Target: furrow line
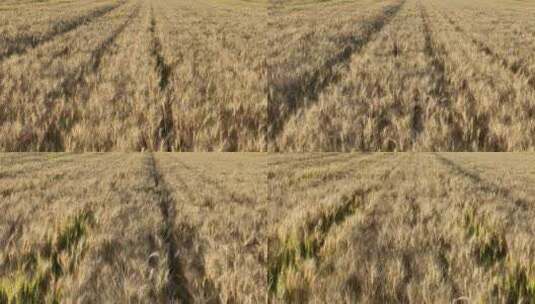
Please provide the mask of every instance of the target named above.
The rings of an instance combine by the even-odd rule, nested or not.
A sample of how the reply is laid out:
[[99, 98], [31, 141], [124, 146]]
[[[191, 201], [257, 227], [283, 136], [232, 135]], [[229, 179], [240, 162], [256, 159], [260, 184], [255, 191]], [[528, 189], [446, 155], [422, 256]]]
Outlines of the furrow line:
[[165, 242], [167, 261], [167, 265], [169, 273], [169, 278], [167, 279], [166, 292], [167, 300], [171, 302], [178, 300], [182, 303], [193, 303], [193, 299], [186, 276], [184, 275], [178, 254], [177, 237], [175, 233], [176, 229], [174, 222], [176, 217], [176, 204], [166, 183], [158, 168], [154, 155], [152, 153], [148, 159], [149, 174], [154, 183], [153, 191], [158, 202], [163, 220], [161, 232], [164, 243]]
[[[304, 260], [313, 259], [317, 265], [321, 264], [324, 258], [321, 253], [332, 228], [336, 226], [344, 225], [347, 220], [358, 213], [359, 211], [363, 211], [370, 207], [370, 196], [382, 188], [378, 185], [368, 185], [354, 188], [344, 194], [334, 202], [322, 206], [314, 215], [306, 214], [302, 220], [297, 220], [297, 226], [290, 228], [288, 233], [278, 234], [268, 239], [268, 290], [270, 299], [280, 293], [279, 286], [279, 280], [283, 279], [288, 269], [300, 268]], [[391, 178], [392, 170], [387, 170], [381, 179], [387, 179]], [[375, 158], [371, 157], [361, 161], [361, 163], [369, 162], [374, 163]], [[376, 211], [374, 207], [371, 214], [372, 218], [375, 218], [374, 214]]]
[[[439, 42], [433, 37], [434, 33], [430, 26], [429, 16], [425, 7], [420, 5], [421, 16], [424, 26], [424, 30], [426, 37], [425, 53], [432, 59], [432, 64], [439, 76], [436, 81], [437, 87], [430, 92], [437, 98], [440, 105], [452, 111], [452, 103], [456, 102], [456, 98], [462, 95], [466, 100], [467, 107], [470, 108], [470, 113], [478, 113], [476, 108], [478, 103], [468, 80], [464, 77], [457, 90], [452, 83], [452, 79], [448, 77], [446, 69], [446, 60], [451, 59], [451, 55], [447, 52], [444, 44]], [[488, 149], [485, 142], [490, 131], [488, 125], [488, 117], [484, 115], [477, 115], [472, 119], [471, 123], [479, 127], [468, 134], [462, 134], [466, 132], [461, 126], [456, 124], [453, 133], [455, 140], [451, 142], [454, 146], [449, 149], [453, 151], [464, 150], [473, 150], [471, 143], [475, 141], [478, 148]], [[464, 113], [454, 112], [454, 117], [462, 120]]]
[[[343, 49], [329, 59], [318, 69], [311, 73], [306, 74], [289, 82], [282, 83], [275, 81], [271, 75], [268, 75], [268, 83], [271, 83], [272, 88], [268, 93], [268, 118], [271, 123], [270, 129], [268, 131], [268, 139], [275, 140], [277, 136], [284, 128], [286, 121], [300, 109], [316, 101], [323, 90], [329, 86], [335, 84], [341, 79], [341, 75], [337, 71], [336, 66], [342, 64], [347, 66], [352, 56], [361, 50], [394, 18], [406, 2], [403, 0], [399, 3], [385, 8], [382, 15], [372, 20], [364, 32], [362, 36], [352, 36], [344, 38], [341, 44]], [[280, 112], [281, 108], [287, 108], [287, 110]]]
[[459, 33], [466, 38], [472, 42], [479, 50], [481, 52], [490, 57], [492, 62], [497, 63], [503, 68], [509, 71], [516, 76], [521, 75], [527, 79], [530, 86], [535, 90], [535, 75], [531, 75], [528, 67], [520, 62], [511, 63], [508, 59], [501, 56], [494, 51], [486, 44], [482, 41], [477, 39], [471, 35], [465, 30], [460, 27], [453, 19], [444, 12], [442, 12], [443, 17], [447, 20], [450, 25], [454, 27], [455, 31]]
[[153, 7], [151, 7], [151, 21], [149, 29], [152, 38], [151, 43], [151, 54], [156, 63], [155, 69], [159, 76], [159, 89], [162, 94], [163, 99], [161, 103], [161, 110], [162, 116], [158, 127], [155, 131], [155, 138], [159, 138], [159, 147], [154, 147], [154, 148], [167, 151], [172, 151], [171, 140], [174, 136], [173, 132], [174, 128], [173, 115], [170, 98], [170, 91], [167, 89], [172, 71], [172, 67], [166, 61], [162, 53], [162, 45], [156, 29], [157, 23]]
[[48, 93], [46, 97], [47, 100], [52, 100], [61, 96], [65, 96], [67, 98], [71, 98], [76, 95], [78, 87], [86, 85], [85, 77], [89, 74], [98, 72], [102, 59], [106, 52], [120, 35], [134, 19], [139, 13], [141, 7], [137, 6], [132, 13], [128, 15], [127, 20], [118, 27], [100, 44], [91, 52], [90, 59], [77, 70], [64, 77], [64, 79], [56, 89]]
[[510, 189], [500, 186], [485, 179], [476, 173], [473, 172], [459, 164], [444, 156], [438, 153], [434, 153], [435, 157], [444, 165], [452, 171], [455, 175], [466, 177], [481, 188], [485, 192], [495, 193], [505, 199], [505, 200], [513, 202], [515, 206], [520, 207], [523, 209], [526, 209], [535, 204], [535, 202], [529, 202], [523, 199], [516, 196]]
[[[433, 33], [429, 25], [429, 17], [424, 7], [420, 3], [420, 16], [423, 24], [425, 43], [424, 52], [428, 58], [430, 58], [435, 78], [433, 82], [435, 85], [430, 93], [434, 96], [441, 105], [449, 105], [452, 101], [453, 91], [448, 82], [446, 75], [446, 69], [444, 59], [445, 50], [440, 45], [435, 45], [433, 37]], [[422, 126], [418, 129], [419, 133], [423, 130], [423, 124], [421, 121], [421, 117], [423, 110], [416, 105], [414, 111], [413, 126]], [[414, 127], [411, 129], [415, 130]]]
[[285, 236], [276, 238], [271, 238], [268, 242], [268, 253], [274, 255], [268, 259], [268, 271], [267, 278], [270, 297], [279, 293], [279, 280], [284, 274], [287, 268], [298, 267], [299, 260], [312, 258], [319, 262], [321, 261], [320, 253], [330, 229], [334, 226], [342, 223], [348, 218], [354, 215], [368, 203], [368, 198], [369, 194], [377, 189], [358, 189], [353, 191], [350, 195], [341, 197], [341, 203], [330, 210], [323, 210], [313, 219], [306, 220], [299, 229], [300, 232], [295, 231]]
[[117, 28], [99, 45], [92, 52], [89, 60], [74, 71], [66, 75], [57, 87], [51, 91], [47, 93], [45, 99], [48, 105], [46, 114], [42, 116], [40, 124], [45, 126], [45, 134], [38, 150], [41, 151], [65, 151], [63, 139], [60, 134], [62, 132], [68, 132], [73, 123], [66, 124], [61, 128], [55, 123], [46, 124], [46, 120], [50, 118], [49, 113], [53, 113], [54, 105], [53, 101], [63, 96], [67, 99], [71, 99], [77, 95], [79, 88], [87, 86], [87, 76], [93, 74], [97, 73], [103, 57], [118, 37], [134, 19], [139, 14], [140, 6], [138, 5], [128, 17], [126, 21]]
[[53, 40], [59, 36], [70, 32], [85, 24], [93, 22], [96, 19], [123, 5], [126, 1], [122, 1], [115, 4], [96, 9], [85, 15], [77, 19], [66, 21], [61, 21], [53, 25], [52, 30], [41, 37], [33, 35], [25, 35], [14, 38], [9, 38], [3, 39], [3, 43], [10, 45], [7, 49], [7, 51], [0, 55], [0, 62], [16, 54], [23, 54], [45, 43]]
[[[356, 162], [354, 166], [355, 170], [357, 170], [361, 172], [368, 170], [368, 166], [373, 164], [376, 163], [376, 160], [383, 160], [388, 158], [392, 159], [391, 158], [395, 156], [395, 153], [376, 153], [374, 154], [373, 154], [368, 157], [359, 158], [357, 162]], [[296, 212], [298, 212], [296, 211], [302, 208], [301, 204], [296, 206], [288, 206], [288, 214], [292, 214]], [[296, 187], [296, 191], [302, 191], [310, 187], [306, 186], [305, 189], [301, 189]], [[349, 162], [352, 163], [351, 159]], [[395, 166], [398, 165], [396, 162]], [[328, 195], [328, 193], [325, 194]]]

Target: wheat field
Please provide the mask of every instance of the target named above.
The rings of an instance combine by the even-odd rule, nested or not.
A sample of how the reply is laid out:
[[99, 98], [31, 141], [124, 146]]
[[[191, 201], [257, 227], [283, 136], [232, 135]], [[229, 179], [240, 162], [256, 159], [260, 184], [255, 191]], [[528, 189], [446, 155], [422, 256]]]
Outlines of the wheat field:
[[535, 1], [526, 0], [0, 0], [0, 304], [83, 303], [271, 304], [332, 303], [466, 303], [535, 304], [535, 152], [535, 120]]
[[269, 150], [285, 152], [386, 151], [533, 151], [535, 145], [535, 4], [531, 1], [499, 0], [450, 1], [424, 0], [341, 1], [279, 0], [270, 9], [271, 45], [267, 55], [269, 67], [268, 134]]
[[534, 3], [522, 0], [439, 1], [435, 0], [201, 0], [197, 1], [175, 0], [8, 0], [0, 4], [0, 151], [235, 151], [326, 152], [355, 151], [533, 151], [535, 146], [535, 58]]
[[0, 151], [204, 151], [259, 151], [265, 148], [266, 109], [267, 105], [264, 48], [267, 40], [260, 37], [266, 30], [267, 9], [263, 1], [217, 0], [186, 1], [165, 0], [149, 1], [135, 0], [10, 1], [0, 3]]
[[532, 186], [535, 181], [535, 154], [444, 153], [440, 154], [411, 153], [335, 154], [306, 154], [270, 155], [268, 163], [268, 190], [270, 210], [268, 220], [268, 287], [270, 303], [535, 303], [535, 192]]
[[265, 260], [265, 223], [267, 202], [264, 157], [254, 154], [123, 154], [119, 153], [93, 154], [45, 153], [0, 154], [0, 285], [0, 303], [261, 303], [266, 301]]
[[158, 153], [18, 153], [0, 155], [0, 303], [164, 303], [535, 303], [535, 193], [531, 186], [535, 181], [535, 155], [508, 153], [371, 153], [226, 154], [214, 153], [171, 154]]

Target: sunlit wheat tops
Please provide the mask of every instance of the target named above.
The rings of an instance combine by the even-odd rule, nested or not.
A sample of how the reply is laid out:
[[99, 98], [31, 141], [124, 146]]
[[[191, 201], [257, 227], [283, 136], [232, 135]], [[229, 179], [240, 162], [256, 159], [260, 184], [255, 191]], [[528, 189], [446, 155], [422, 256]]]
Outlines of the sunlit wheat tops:
[[0, 151], [138, 151], [143, 150], [186, 151], [259, 151], [265, 149], [265, 133], [267, 113], [265, 43], [267, 9], [265, 3], [234, 0], [168, 1], [108, 0], [53, 1], [11, 1], [0, 4]]
[[271, 30], [268, 58], [269, 67], [268, 136], [271, 151], [430, 151], [489, 151], [534, 150], [535, 145], [535, 7], [532, 2], [504, 0], [486, 1], [387, 0], [383, 1], [310, 1], [293, 0], [279, 2], [271, 8]]
[[271, 155], [268, 164], [270, 215], [268, 219], [268, 254], [267, 277], [270, 303], [451, 303], [457, 299], [477, 303], [535, 303], [535, 226], [531, 223], [535, 212], [535, 193], [530, 186], [535, 180], [535, 156], [527, 154], [494, 154], [470, 153], [422, 154], [321, 154]]
[[0, 4], [0, 151], [313, 151], [522, 151], [535, 149], [535, 21], [535, 6], [529, 1], [503, 0], [448, 1], [428, 0], [332, 0], [326, 1], [304, 0], [198, 0], [142, 0], [20, 1], [8, 0]]
[[266, 197], [265, 158], [257, 154], [167, 154], [54, 154], [0, 154], [0, 303], [101, 303], [124, 302], [164, 303], [264, 303], [267, 297], [265, 275]]

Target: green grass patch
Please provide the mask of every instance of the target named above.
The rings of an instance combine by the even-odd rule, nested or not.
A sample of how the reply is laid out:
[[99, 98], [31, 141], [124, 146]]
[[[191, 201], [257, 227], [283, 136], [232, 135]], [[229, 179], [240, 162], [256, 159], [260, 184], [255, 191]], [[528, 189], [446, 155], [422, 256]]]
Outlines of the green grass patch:
[[507, 255], [508, 251], [507, 243], [504, 232], [500, 232], [496, 227], [492, 227], [484, 222], [481, 217], [477, 216], [475, 208], [471, 208], [470, 210], [466, 211], [464, 219], [464, 224], [467, 232], [467, 236], [474, 239], [472, 251], [477, 262], [485, 267], [489, 267], [505, 259]]
[[[4, 278], [0, 280], [0, 304], [14, 304], [22, 303], [26, 304], [49, 303], [59, 303], [60, 299], [59, 292], [51, 285], [67, 272], [73, 272], [85, 252], [84, 239], [88, 232], [89, 227], [95, 223], [94, 214], [89, 210], [84, 210], [75, 216], [67, 221], [66, 225], [59, 229], [55, 236], [47, 238], [41, 250], [33, 250], [26, 254], [23, 254], [17, 264], [17, 269], [14, 275]], [[67, 258], [62, 261], [59, 257], [67, 255]]]
[[501, 292], [506, 303], [518, 303], [535, 304], [535, 277], [532, 273], [531, 276], [527, 268], [516, 264], [513, 269], [509, 271], [509, 272], [503, 281], [501, 287]]
[[88, 210], [84, 210], [73, 218], [59, 234], [56, 241], [56, 251], [61, 252], [65, 250], [70, 251], [79, 243], [82, 238], [86, 235], [88, 226], [94, 224], [94, 216], [92, 212]]
[[60, 303], [59, 295], [54, 292], [50, 292], [51, 287], [51, 283], [53, 280], [50, 268], [50, 264], [45, 260], [40, 259], [37, 263], [35, 269], [31, 272], [18, 271], [12, 276], [5, 278], [0, 281], [0, 304], [17, 304], [22, 303], [26, 304], [53, 303]]
[[328, 232], [334, 225], [338, 225], [348, 217], [356, 213], [357, 209], [360, 207], [360, 203], [370, 191], [357, 190], [350, 196], [344, 196], [341, 200], [343, 203], [336, 207], [324, 211], [312, 219], [308, 219], [302, 226], [296, 228], [282, 238], [280, 238], [275, 241], [277, 248], [269, 259], [268, 268], [268, 289], [270, 293], [286, 299], [295, 298], [292, 291], [285, 284], [286, 275], [290, 272], [299, 271], [303, 262], [311, 259], [317, 261], [319, 260], [319, 253], [324, 243]]

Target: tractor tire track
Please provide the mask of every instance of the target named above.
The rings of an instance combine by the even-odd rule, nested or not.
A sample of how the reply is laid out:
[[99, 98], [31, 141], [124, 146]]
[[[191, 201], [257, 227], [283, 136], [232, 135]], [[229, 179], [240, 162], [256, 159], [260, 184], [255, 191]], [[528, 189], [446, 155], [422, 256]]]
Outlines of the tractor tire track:
[[154, 137], [159, 139], [159, 147], [168, 152], [172, 151], [172, 143], [171, 141], [174, 137], [174, 129], [173, 114], [171, 104], [170, 90], [168, 90], [168, 86], [172, 71], [172, 67], [167, 63], [165, 58], [162, 53], [162, 44], [157, 33], [157, 22], [153, 7], [151, 5], [151, 18], [149, 30], [152, 38], [151, 45], [151, 54], [156, 63], [155, 69], [159, 77], [159, 89], [164, 99], [161, 103], [161, 110], [162, 116], [159, 123], [159, 127], [155, 131], [156, 133]]
[[[359, 211], [370, 205], [370, 195], [382, 188], [377, 185], [370, 185], [372, 186], [359, 187], [343, 194], [338, 200], [339, 203], [335, 204], [334, 209], [324, 210], [320, 211], [314, 218], [310, 219], [305, 218], [305, 222], [298, 224], [304, 233], [300, 234], [302, 238], [299, 243], [294, 245], [300, 248], [308, 248], [305, 252], [297, 248], [284, 248], [286, 241], [277, 236], [268, 238], [268, 253], [279, 251], [274, 262], [269, 263], [268, 281], [270, 293], [276, 292], [276, 284], [278, 276], [285, 266], [284, 264], [292, 263], [291, 259], [286, 259], [290, 256], [297, 257], [289, 251], [300, 252], [302, 258], [314, 257], [320, 263], [322, 258], [319, 254], [322, 249], [332, 227], [336, 225], [342, 225], [349, 218], [354, 215]], [[378, 158], [372, 156], [359, 161], [359, 163], [366, 163], [373, 164]], [[383, 180], [389, 179], [394, 170], [389, 170], [379, 177]], [[292, 210], [288, 212], [291, 214], [301, 206], [297, 206]], [[383, 154], [378, 157], [382, 158], [387, 154]]]
[[[516, 250], [509, 247], [513, 245], [507, 241], [504, 231], [500, 232], [492, 229], [493, 226], [486, 223], [486, 219], [490, 213], [481, 213], [476, 211], [482, 206], [479, 204], [470, 204], [464, 203], [463, 208], [468, 208], [474, 212], [473, 216], [477, 219], [473, 219], [467, 224], [471, 225], [478, 224], [478, 230], [484, 229], [491, 234], [480, 238], [479, 242], [483, 242], [483, 245], [473, 247], [474, 257], [480, 266], [485, 266], [485, 263], [498, 264], [504, 264], [508, 261], [515, 265], [522, 267], [529, 267], [529, 265], [524, 265], [523, 262], [512, 257], [508, 253]], [[530, 222], [533, 216], [532, 211], [533, 201], [527, 201], [520, 198], [511, 190], [489, 181], [458, 163], [439, 153], [433, 153], [434, 158], [441, 164], [453, 175], [463, 177], [469, 180], [474, 188], [486, 193], [492, 193], [504, 200], [500, 204], [514, 205], [513, 210], [509, 211], [509, 215], [516, 213], [524, 218], [519, 220]], [[490, 250], [488, 246], [492, 246], [492, 253], [482, 254], [483, 251]], [[456, 296], [459, 296], [459, 287], [455, 285]], [[498, 239], [500, 243], [494, 243], [488, 240]], [[513, 227], [518, 228], [516, 223], [512, 223]], [[467, 230], [468, 235], [474, 233]], [[463, 219], [466, 221], [466, 214]], [[451, 192], [456, 192], [453, 188]], [[470, 236], [477, 238], [477, 233], [476, 236]], [[522, 283], [527, 286], [526, 282]], [[510, 272], [507, 276], [511, 276]], [[488, 257], [483, 259], [486, 255]], [[488, 249], [482, 249], [481, 247]]]
[[[450, 105], [456, 100], [456, 92], [450, 84], [446, 70], [445, 58], [447, 57], [447, 53], [443, 45], [439, 44], [434, 38], [434, 34], [430, 26], [429, 16], [424, 6], [420, 3], [419, 5], [420, 15], [423, 27], [423, 32], [425, 41], [424, 48], [425, 55], [430, 59], [434, 77], [433, 82], [435, 84], [430, 93], [437, 101], [442, 106], [451, 109]], [[415, 107], [413, 113], [412, 122], [414, 135], [417, 136], [424, 130], [424, 123], [422, 120], [423, 109]], [[468, 89], [463, 92], [468, 95], [470, 100], [475, 100], [470, 90]], [[457, 139], [462, 141], [462, 136], [456, 136]], [[455, 134], [462, 134], [459, 129]], [[461, 146], [467, 146], [467, 143], [462, 143]], [[454, 114], [458, 116], [459, 112]]]
[[429, 25], [429, 17], [426, 10], [423, 6], [420, 6], [420, 16], [422, 21], [424, 32], [425, 41], [424, 52], [431, 60], [432, 67], [438, 75], [436, 81], [438, 86], [431, 92], [438, 98], [444, 97], [451, 99], [451, 89], [448, 84], [446, 73], [445, 63], [443, 58], [446, 53], [442, 46], [434, 44], [433, 33]]
[[[197, 230], [187, 223], [181, 223], [178, 230], [181, 236], [178, 243], [179, 247], [184, 250], [191, 259], [191, 262], [187, 270], [192, 273], [197, 277], [202, 278], [201, 297], [206, 304], [217, 304], [221, 303], [220, 297], [220, 293], [213, 280], [207, 276], [205, 266], [206, 265], [204, 249], [205, 243], [200, 236]], [[186, 194], [189, 203], [195, 202], [195, 198], [193, 193], [190, 188], [180, 176], [175, 175], [175, 180], [177, 180], [182, 191], [181, 192]], [[201, 244], [201, 246], [197, 246], [196, 244]]]
[[167, 266], [169, 273], [169, 279], [167, 280], [166, 291], [167, 301], [172, 302], [178, 300], [182, 303], [193, 303], [193, 297], [191, 293], [191, 288], [183, 272], [182, 265], [178, 255], [178, 240], [175, 232], [176, 204], [166, 183], [159, 171], [154, 155], [151, 154], [148, 159], [149, 174], [155, 185], [151, 188], [159, 205], [163, 221], [161, 230], [163, 241], [165, 242], [167, 262]]
[[524, 64], [520, 63], [521, 62], [512, 63], [506, 58], [501, 56], [491, 49], [487, 44], [471, 35], [465, 30], [449, 16], [445, 12], [441, 12], [443, 16], [447, 21], [456, 31], [467, 39], [479, 49], [479, 51], [490, 57], [491, 61], [498, 64], [503, 68], [509, 71], [514, 75], [517, 76], [521, 75], [527, 79], [530, 86], [535, 90], [535, 75], [533, 75], [529, 72], [529, 68]]
[[97, 72], [100, 66], [103, 57], [108, 49], [109, 49], [119, 36], [133, 21], [140, 11], [140, 7], [138, 4], [131, 14], [128, 15], [125, 22], [112, 31], [110, 35], [103, 41], [91, 52], [89, 60], [83, 64], [76, 70], [66, 75], [64, 79], [56, 89], [48, 93], [46, 99], [50, 101], [56, 98], [63, 96], [67, 98], [71, 98], [76, 95], [78, 88], [87, 84], [85, 79], [87, 75]]
[[[267, 274], [269, 298], [271, 299], [274, 295], [278, 293], [279, 279], [287, 267], [299, 267], [297, 264], [299, 259], [314, 258], [318, 264], [321, 262], [320, 252], [329, 233], [332, 227], [336, 225], [340, 225], [348, 218], [354, 215], [358, 210], [363, 208], [368, 202], [368, 197], [370, 193], [378, 189], [356, 189], [348, 196], [343, 195], [340, 199], [341, 203], [337, 208], [328, 214], [322, 213], [316, 218], [303, 224], [305, 226], [300, 228], [304, 230], [303, 237], [298, 240], [296, 244], [288, 244], [288, 241], [280, 238], [280, 236], [268, 237], [268, 274]], [[321, 231], [321, 233], [313, 233], [316, 231]]]
[[[330, 231], [335, 226], [340, 226], [347, 222], [347, 219], [370, 207], [372, 208], [364, 214], [367, 219], [364, 229], [368, 232], [362, 235], [369, 240], [364, 242], [370, 244], [377, 243], [373, 241], [378, 237], [379, 220], [382, 216], [377, 204], [371, 204], [370, 196], [383, 188], [378, 184], [357, 187], [341, 195], [333, 206], [323, 206], [320, 211], [310, 219], [308, 215], [297, 223], [296, 230], [290, 229], [290, 233], [284, 236], [279, 234], [268, 237], [268, 292], [270, 301], [279, 293], [279, 280], [287, 268], [300, 267], [299, 260], [313, 258], [317, 265], [321, 265], [325, 258], [321, 253], [327, 239], [331, 235]], [[377, 178], [384, 180], [390, 179], [394, 170], [387, 170]], [[370, 163], [374, 163], [372, 159], [366, 158]]]
[[[345, 37], [340, 44], [343, 49], [329, 59], [318, 69], [313, 72], [288, 82], [283, 83], [274, 79], [272, 75], [268, 73], [268, 82], [270, 89], [268, 93], [268, 121], [270, 121], [271, 125], [268, 131], [268, 141], [274, 141], [279, 133], [283, 131], [285, 122], [301, 108], [305, 107], [305, 100], [308, 100], [307, 104], [314, 103], [325, 88], [336, 83], [340, 80], [341, 75], [337, 74], [335, 67], [340, 64], [347, 65], [352, 56], [361, 50], [394, 18], [407, 0], [403, 0], [399, 3], [385, 8], [382, 15], [370, 21], [362, 36], [358, 36]], [[280, 114], [280, 107], [288, 107], [288, 110]], [[278, 147], [271, 147], [276, 150]]]
[[[429, 24], [430, 24], [429, 17], [425, 9], [420, 2], [420, 15], [423, 27], [423, 32], [425, 41], [424, 52], [431, 61], [430, 63], [434, 73], [435, 78], [432, 82], [436, 85], [430, 92], [440, 104], [448, 105], [452, 103], [454, 94], [453, 93], [454, 91], [449, 84], [446, 72], [446, 67], [444, 58], [446, 53], [443, 47], [434, 43], [433, 34]], [[412, 120], [413, 130], [416, 136], [423, 131], [422, 112], [423, 112], [422, 108], [414, 108], [414, 114]]]
[[[426, 245], [414, 244], [404, 247], [391, 248], [389, 243], [382, 242], [383, 235], [382, 227], [396, 216], [397, 211], [393, 212], [395, 202], [388, 202], [371, 204], [370, 209], [361, 226], [358, 226], [358, 237], [353, 237], [351, 246], [359, 249], [355, 256], [356, 260], [368, 259], [378, 252], [384, 252], [388, 259], [398, 258], [402, 269], [400, 281], [392, 293], [380, 287], [378, 301], [409, 303], [410, 299], [407, 292], [407, 288], [418, 276], [418, 269], [419, 257], [429, 254], [436, 258], [438, 263], [450, 266], [446, 256], [440, 256], [441, 248], [449, 248], [450, 244], [441, 234], [438, 239], [431, 242], [431, 251]], [[411, 182], [411, 186], [398, 194], [408, 202], [407, 214], [404, 218], [403, 224], [408, 231], [415, 231], [424, 221], [421, 216], [421, 203], [416, 200], [419, 187], [418, 179], [422, 178], [421, 172], [426, 169], [422, 166], [422, 160], [413, 155], [397, 160], [403, 164], [411, 163], [418, 165], [409, 167], [401, 166], [397, 169], [386, 171], [378, 175], [383, 183], [375, 189], [389, 192], [400, 182], [400, 178]], [[452, 280], [448, 276], [447, 270], [442, 269], [441, 273], [444, 280]], [[453, 281], [450, 285], [453, 295], [457, 294], [457, 287]], [[433, 215], [440, 219], [442, 215], [437, 213]], [[376, 163], [383, 162], [379, 159]]]
[[460, 176], [468, 178], [475, 186], [480, 188], [483, 192], [496, 193], [496, 195], [502, 197], [504, 200], [512, 202], [515, 206], [519, 207], [524, 210], [526, 210], [531, 206], [535, 205], [535, 202], [530, 202], [523, 199], [519, 197], [510, 189], [501, 186], [495, 183], [489, 181], [483, 178], [479, 175], [446, 157], [438, 153], [434, 153], [435, 158], [441, 163], [448, 168], [449, 168], [452, 173]]
[[119, 36], [133, 21], [140, 11], [140, 7], [138, 4], [131, 14], [129, 14], [125, 22], [117, 28], [100, 44], [91, 52], [89, 60], [80, 66], [79, 68], [64, 76], [63, 81], [54, 89], [46, 94], [45, 100], [48, 104], [47, 108], [47, 113], [43, 115], [39, 124], [45, 126], [45, 134], [43, 139], [39, 146], [39, 151], [65, 151], [64, 144], [61, 132], [69, 132], [75, 122], [72, 121], [60, 128], [54, 123], [46, 123], [46, 120], [50, 118], [54, 108], [54, 100], [63, 97], [66, 99], [71, 99], [77, 95], [79, 88], [88, 86], [87, 80], [87, 76], [98, 72], [103, 57]]
[[20, 37], [3, 39], [2, 43], [10, 45], [7, 49], [7, 51], [0, 55], [0, 62], [14, 55], [18, 55], [23, 54], [45, 43], [53, 40], [57, 37], [68, 33], [85, 24], [93, 22], [97, 18], [101, 17], [123, 5], [126, 1], [122, 1], [115, 4], [95, 9], [86, 15], [80, 17], [80, 18], [73, 20], [59, 22], [53, 25], [51, 31], [40, 37], [33, 35], [24, 35]]
[[[355, 166], [359, 172], [364, 172], [369, 170], [369, 165], [373, 165], [376, 160], [392, 159], [397, 154], [393, 153], [385, 153], [379, 154], [378, 152], [367, 157], [363, 157], [358, 159]], [[300, 204], [292, 206], [287, 206], [288, 210], [288, 214], [292, 214], [303, 208]], [[296, 187], [295, 192], [304, 191], [309, 188], [306, 184], [305, 186], [298, 188], [298, 186], [294, 186]], [[326, 194], [318, 199], [322, 199], [326, 197], [330, 193], [324, 193]], [[399, 165], [399, 163], [394, 163], [393, 168]], [[390, 173], [386, 173], [388, 174], [382, 179], [386, 179]], [[277, 174], [273, 174], [273, 178]], [[345, 160], [346, 162], [349, 160]]]
[[[465, 96], [470, 113], [479, 113], [476, 109], [477, 101], [469, 82], [466, 78], [463, 78], [459, 88], [455, 88], [446, 71], [446, 60], [451, 57], [446, 50], [445, 46], [434, 39], [434, 34], [430, 26], [430, 21], [428, 13], [425, 7], [420, 4], [420, 9], [422, 21], [424, 26], [425, 44], [425, 52], [432, 61], [431, 63], [434, 69], [439, 74], [436, 81], [437, 87], [431, 92], [440, 103], [440, 105], [452, 111], [451, 105], [460, 95]], [[449, 150], [456, 151], [464, 151], [474, 149], [471, 145], [472, 141], [477, 141], [477, 146], [485, 150], [498, 150], [498, 147], [486, 147], [486, 139], [490, 133], [489, 126], [489, 118], [484, 115], [478, 115], [473, 118], [473, 124], [479, 127], [467, 136], [461, 126], [457, 124], [453, 124], [454, 128], [451, 135], [455, 137], [454, 146]], [[462, 120], [463, 114], [458, 112], [453, 112], [453, 116]]]

